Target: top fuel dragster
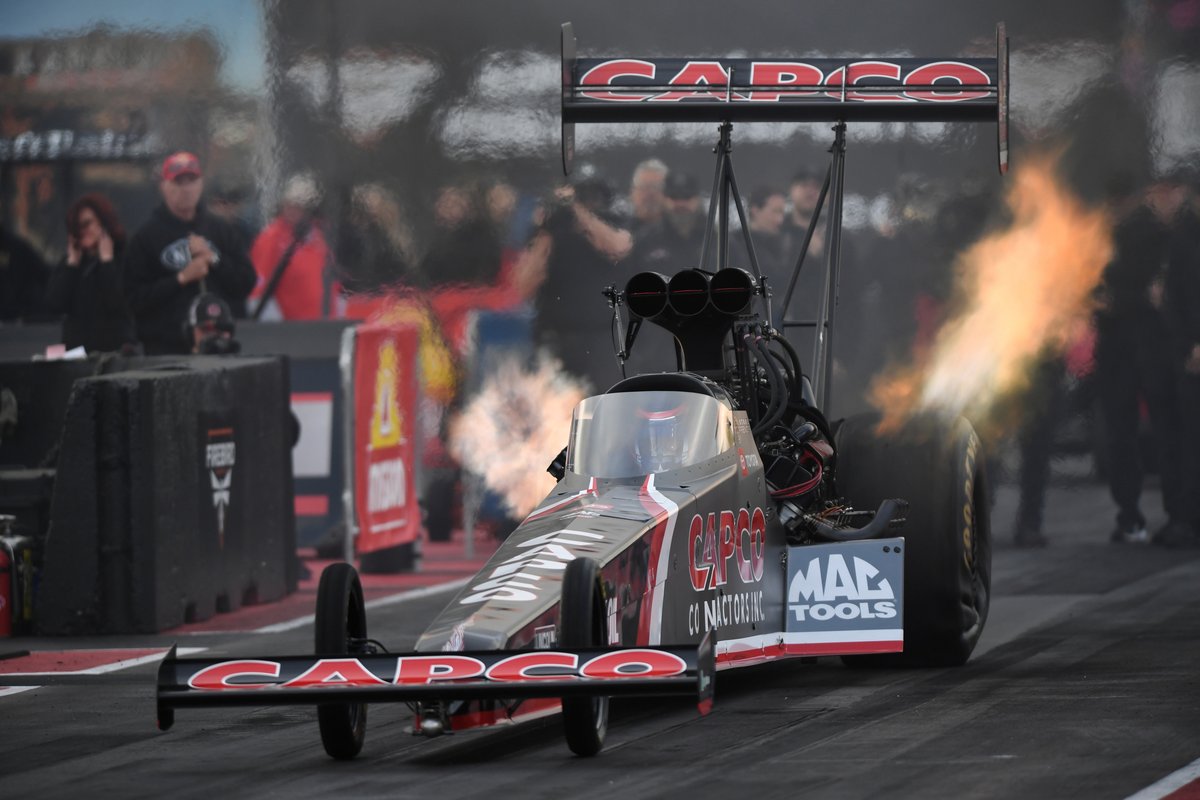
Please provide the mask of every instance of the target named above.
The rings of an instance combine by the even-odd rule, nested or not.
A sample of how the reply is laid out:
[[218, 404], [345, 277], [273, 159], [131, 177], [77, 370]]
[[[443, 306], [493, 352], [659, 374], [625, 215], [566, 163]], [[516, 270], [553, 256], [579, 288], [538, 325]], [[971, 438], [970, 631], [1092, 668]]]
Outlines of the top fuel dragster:
[[[1007, 40], [1000, 25], [995, 58], [927, 59], [741, 59], [577, 58], [571, 25], [562, 26], [562, 112], [564, 169], [574, 156], [574, 124], [646, 121], [716, 122], [719, 130], [711, 209], [697, 266], [674, 274], [640, 273], [606, 293], [622, 335], [617, 348], [623, 363], [645, 322], [668, 330], [676, 342], [676, 370], [629, 377], [576, 407], [566, 448], [549, 468], [559, 484], [427, 628], [412, 652], [392, 653], [368, 634], [361, 584], [352, 565], [332, 564], [321, 577], [316, 608], [315, 654], [219, 660], [168, 656], [159, 669], [157, 698], [159, 727], [171, 727], [175, 709], [197, 705], [316, 704], [323, 747], [335, 758], [353, 758], [362, 748], [368, 704], [396, 701], [413, 707], [416, 731], [432, 735], [561, 711], [570, 750], [586, 756], [601, 750], [612, 695], [695, 695], [703, 713], [711, 705], [715, 671], [797, 656], [836, 655], [865, 664], [962, 664], [969, 658], [987, 619], [990, 584], [989, 503], [978, 437], [965, 419], [917, 418], [896, 434], [881, 435], [872, 416], [852, 417], [832, 426], [827, 418], [840, 253], [846, 123], [858, 120], [997, 121], [1001, 172], [1007, 168]], [[770, 288], [760, 273], [729, 153], [735, 121], [833, 121], [833, 155], [812, 224], [829, 201], [823, 300], [817, 320], [790, 320], [786, 313], [806, 254], [799, 256], [778, 317], [772, 316]], [[802, 325], [818, 331], [810, 373], [784, 333]], [[740, 216], [749, 271], [729, 266], [730, 208]]]

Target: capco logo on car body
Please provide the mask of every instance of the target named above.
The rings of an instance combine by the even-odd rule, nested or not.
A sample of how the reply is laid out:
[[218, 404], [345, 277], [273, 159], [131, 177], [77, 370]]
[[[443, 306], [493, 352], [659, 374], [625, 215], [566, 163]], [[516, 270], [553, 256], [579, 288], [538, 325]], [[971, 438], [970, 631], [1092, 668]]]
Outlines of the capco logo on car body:
[[731, 511], [709, 512], [707, 520], [698, 513], [693, 517], [688, 534], [688, 552], [691, 582], [694, 589], [700, 591], [725, 585], [734, 570], [743, 583], [756, 583], [762, 579], [765, 565], [764, 552], [766, 537], [765, 515], [760, 507], [751, 511], [741, 508], [735, 513]]

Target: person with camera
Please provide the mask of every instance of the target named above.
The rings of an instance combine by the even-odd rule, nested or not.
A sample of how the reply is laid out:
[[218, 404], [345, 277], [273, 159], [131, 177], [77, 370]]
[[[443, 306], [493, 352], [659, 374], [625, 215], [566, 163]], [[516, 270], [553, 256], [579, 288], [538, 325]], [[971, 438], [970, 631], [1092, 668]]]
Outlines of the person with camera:
[[125, 232], [111, 203], [102, 194], [92, 193], [83, 196], [71, 205], [66, 216], [68, 237], [66, 258], [50, 275], [46, 293], [46, 304], [52, 312], [64, 315], [62, 331], [63, 344], [69, 349], [83, 347], [88, 353], [132, 349], [136, 341], [133, 320], [123, 297], [120, 267], [120, 260], [125, 244]]
[[167, 157], [162, 164], [160, 190], [164, 201], [131, 239], [124, 258], [123, 273], [125, 296], [134, 317], [137, 334], [148, 355], [189, 353], [193, 344], [182, 335], [190, 306], [201, 293], [212, 292], [226, 302], [236, 316], [244, 316], [245, 299], [256, 283], [256, 273], [248, 258], [241, 235], [231, 224], [207, 212], [201, 201], [204, 185], [199, 160], [192, 153], [178, 152]]
[[584, 166], [574, 182], [556, 189], [539, 230], [535, 232], [521, 259], [523, 269], [530, 266], [540, 280], [534, 299], [536, 314], [534, 329], [536, 342], [561, 358], [567, 371], [587, 378], [594, 390], [603, 391], [621, 377], [612, 353], [610, 332], [613, 316], [602, 295], [604, 286], [620, 282], [613, 266], [629, 254], [633, 245], [632, 236], [612, 212], [613, 191], [609, 184]]
[[673, 171], [667, 174], [664, 190], [664, 210], [659, 222], [641, 229], [630, 258], [635, 270], [648, 270], [670, 275], [682, 269], [697, 267], [706, 221], [706, 203], [701, 197], [699, 186], [692, 176], [680, 171]]

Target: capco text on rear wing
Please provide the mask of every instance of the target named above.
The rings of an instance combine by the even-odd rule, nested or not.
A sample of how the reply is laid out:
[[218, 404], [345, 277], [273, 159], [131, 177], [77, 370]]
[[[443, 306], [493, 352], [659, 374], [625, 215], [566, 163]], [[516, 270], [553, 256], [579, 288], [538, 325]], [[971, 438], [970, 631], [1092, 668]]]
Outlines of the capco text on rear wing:
[[574, 123], [668, 122], [833, 121], [997, 121], [1000, 172], [1007, 171], [1008, 42], [1003, 22], [997, 25], [995, 58], [637, 58], [578, 58], [575, 37], [571, 23], [565, 23], [561, 35], [563, 165], [568, 171], [573, 151]]

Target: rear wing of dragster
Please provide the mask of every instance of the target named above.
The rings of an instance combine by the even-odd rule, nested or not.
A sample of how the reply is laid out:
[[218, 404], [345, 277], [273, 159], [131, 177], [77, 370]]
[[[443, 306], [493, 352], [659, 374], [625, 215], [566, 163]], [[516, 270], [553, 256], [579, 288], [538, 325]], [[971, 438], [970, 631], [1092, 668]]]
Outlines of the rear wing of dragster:
[[296, 705], [347, 702], [361, 703], [398, 702], [420, 703], [468, 700], [518, 701], [530, 698], [555, 698], [579, 696], [644, 696], [695, 695], [702, 713], [708, 713], [713, 692], [715, 659], [711, 634], [697, 646], [493, 651], [382, 653], [213, 659], [176, 657], [174, 646], [159, 666], [156, 693], [158, 726], [162, 731], [172, 727], [176, 707]]
[[564, 171], [569, 171], [574, 152], [574, 124], [579, 123], [664, 122], [847, 121], [982, 122], [996, 120], [999, 169], [1005, 174], [1008, 164], [1008, 42], [1004, 23], [997, 24], [995, 58], [634, 58], [579, 58], [572, 24], [564, 23], [561, 35], [561, 116]]
[[[708, 218], [698, 261], [699, 270], [706, 270], [716, 214], [716, 270], [728, 267], [730, 231], [729, 205], [731, 200], [740, 219], [742, 235], [768, 323], [781, 328], [814, 328], [813, 390], [821, 408], [830, 409], [833, 360], [831, 356], [840, 271], [846, 123], [855, 121], [996, 122], [999, 173], [1008, 171], [1008, 40], [1003, 22], [997, 25], [995, 58], [926, 58], [579, 58], [572, 24], [565, 23], [561, 32], [561, 135], [564, 172], [569, 173], [574, 154], [574, 125], [580, 123], [665, 122], [718, 122], [717, 163]], [[767, 283], [761, 273], [730, 158], [733, 122], [834, 122], [833, 157], [778, 315], [773, 313]], [[787, 314], [807, 252], [828, 194], [826, 269], [816, 320], [788, 320]], [[623, 367], [641, 320], [631, 317], [618, 357]], [[605, 291], [618, 322], [623, 295], [611, 287]]]

